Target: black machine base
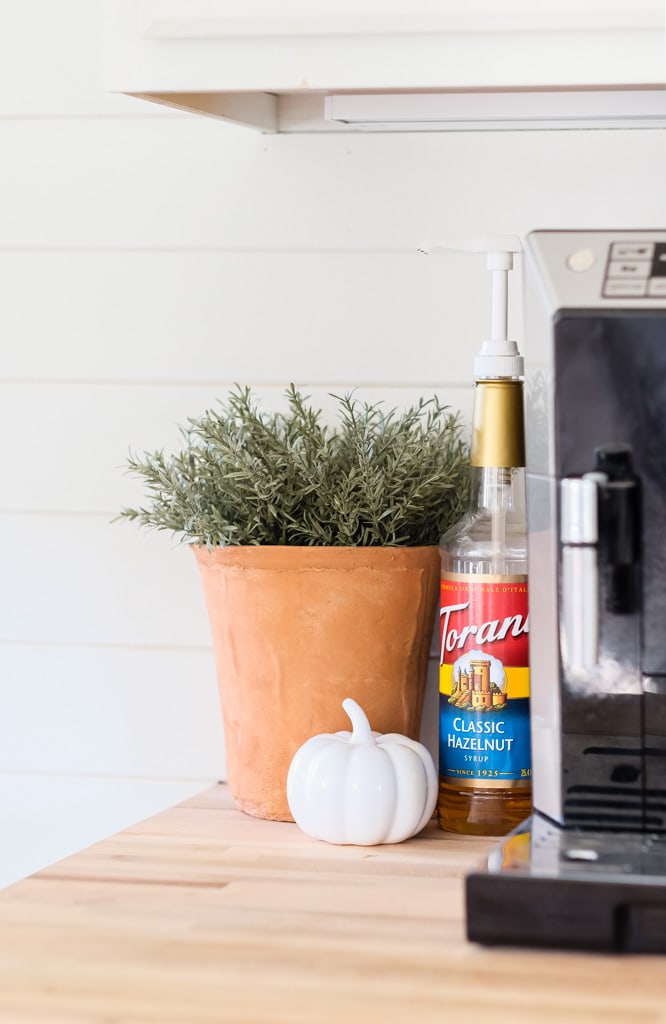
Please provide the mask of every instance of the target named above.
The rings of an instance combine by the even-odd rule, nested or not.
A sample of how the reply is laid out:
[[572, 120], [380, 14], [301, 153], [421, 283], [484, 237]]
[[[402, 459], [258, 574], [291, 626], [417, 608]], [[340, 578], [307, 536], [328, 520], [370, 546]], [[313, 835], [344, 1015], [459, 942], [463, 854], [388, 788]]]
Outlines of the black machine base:
[[536, 813], [490, 854], [487, 869], [469, 875], [466, 880], [467, 938], [485, 945], [509, 945], [636, 953], [666, 953], [666, 836], [629, 833], [574, 832], [558, 828]]

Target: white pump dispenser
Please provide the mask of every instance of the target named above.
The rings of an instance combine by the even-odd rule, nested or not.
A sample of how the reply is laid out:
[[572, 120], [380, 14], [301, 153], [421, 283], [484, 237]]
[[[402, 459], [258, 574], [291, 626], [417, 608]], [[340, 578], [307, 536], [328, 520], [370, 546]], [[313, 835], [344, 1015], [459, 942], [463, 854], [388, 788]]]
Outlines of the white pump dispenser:
[[483, 342], [474, 364], [474, 375], [477, 380], [486, 379], [520, 378], [524, 372], [524, 361], [518, 350], [516, 342], [508, 339], [508, 273], [513, 267], [513, 254], [522, 251], [520, 239], [513, 235], [488, 235], [469, 238], [449, 237], [425, 242], [418, 250], [427, 254], [446, 251], [483, 252], [487, 253], [487, 268], [492, 274], [492, 297], [491, 338]]

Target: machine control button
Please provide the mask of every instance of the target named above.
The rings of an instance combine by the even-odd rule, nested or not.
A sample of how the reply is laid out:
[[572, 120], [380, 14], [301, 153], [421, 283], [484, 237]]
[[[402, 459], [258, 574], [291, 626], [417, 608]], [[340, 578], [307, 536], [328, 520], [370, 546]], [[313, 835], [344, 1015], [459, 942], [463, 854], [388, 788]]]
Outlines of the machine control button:
[[595, 251], [589, 248], [584, 248], [572, 252], [567, 258], [566, 262], [569, 269], [575, 272], [583, 272], [588, 270], [595, 264], [597, 257]]
[[646, 280], [628, 279], [621, 278], [612, 280], [608, 279], [605, 281], [603, 295], [605, 297], [615, 297], [619, 298], [642, 297], [646, 296]]
[[612, 278], [646, 278], [650, 275], [651, 265], [650, 261], [624, 260], [612, 260], [609, 265], [608, 272], [608, 276]]
[[666, 297], [666, 276], [662, 277], [656, 277], [651, 279], [648, 283], [647, 295], [651, 297]]
[[626, 243], [620, 242], [611, 244], [610, 258], [612, 261], [619, 260], [652, 260], [654, 251], [654, 244], [650, 243], [630, 242]]

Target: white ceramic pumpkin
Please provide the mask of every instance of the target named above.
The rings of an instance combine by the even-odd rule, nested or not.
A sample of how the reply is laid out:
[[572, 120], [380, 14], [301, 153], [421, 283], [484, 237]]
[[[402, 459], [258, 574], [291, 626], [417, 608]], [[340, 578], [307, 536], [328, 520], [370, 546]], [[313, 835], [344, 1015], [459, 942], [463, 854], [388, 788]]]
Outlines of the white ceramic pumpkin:
[[298, 749], [290, 765], [287, 780], [287, 798], [294, 820], [307, 835], [336, 844], [371, 845], [400, 842], [418, 833], [432, 817], [437, 798], [438, 782], [436, 769], [429, 751], [421, 744], [402, 735], [373, 733], [363, 709], [349, 697], [341, 704], [352, 721], [352, 730], [314, 736]]

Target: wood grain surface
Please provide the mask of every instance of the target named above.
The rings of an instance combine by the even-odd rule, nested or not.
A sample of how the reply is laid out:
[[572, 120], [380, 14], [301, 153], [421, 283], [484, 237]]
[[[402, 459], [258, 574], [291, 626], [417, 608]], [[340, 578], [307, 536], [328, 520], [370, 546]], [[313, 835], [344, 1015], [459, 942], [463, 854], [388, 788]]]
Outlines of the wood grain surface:
[[225, 786], [220, 786], [102, 842], [0, 893], [0, 1023], [43, 1024], [205, 1024], [334, 1024], [445, 1022], [467, 1024], [664, 1024], [666, 1020], [666, 959], [658, 957], [608, 956], [512, 949], [490, 950], [468, 943], [464, 936], [463, 876], [482, 861], [491, 841], [444, 835], [433, 822], [421, 835], [400, 845], [368, 848], [332, 846], [307, 838], [296, 825], [252, 819], [236, 810]]

